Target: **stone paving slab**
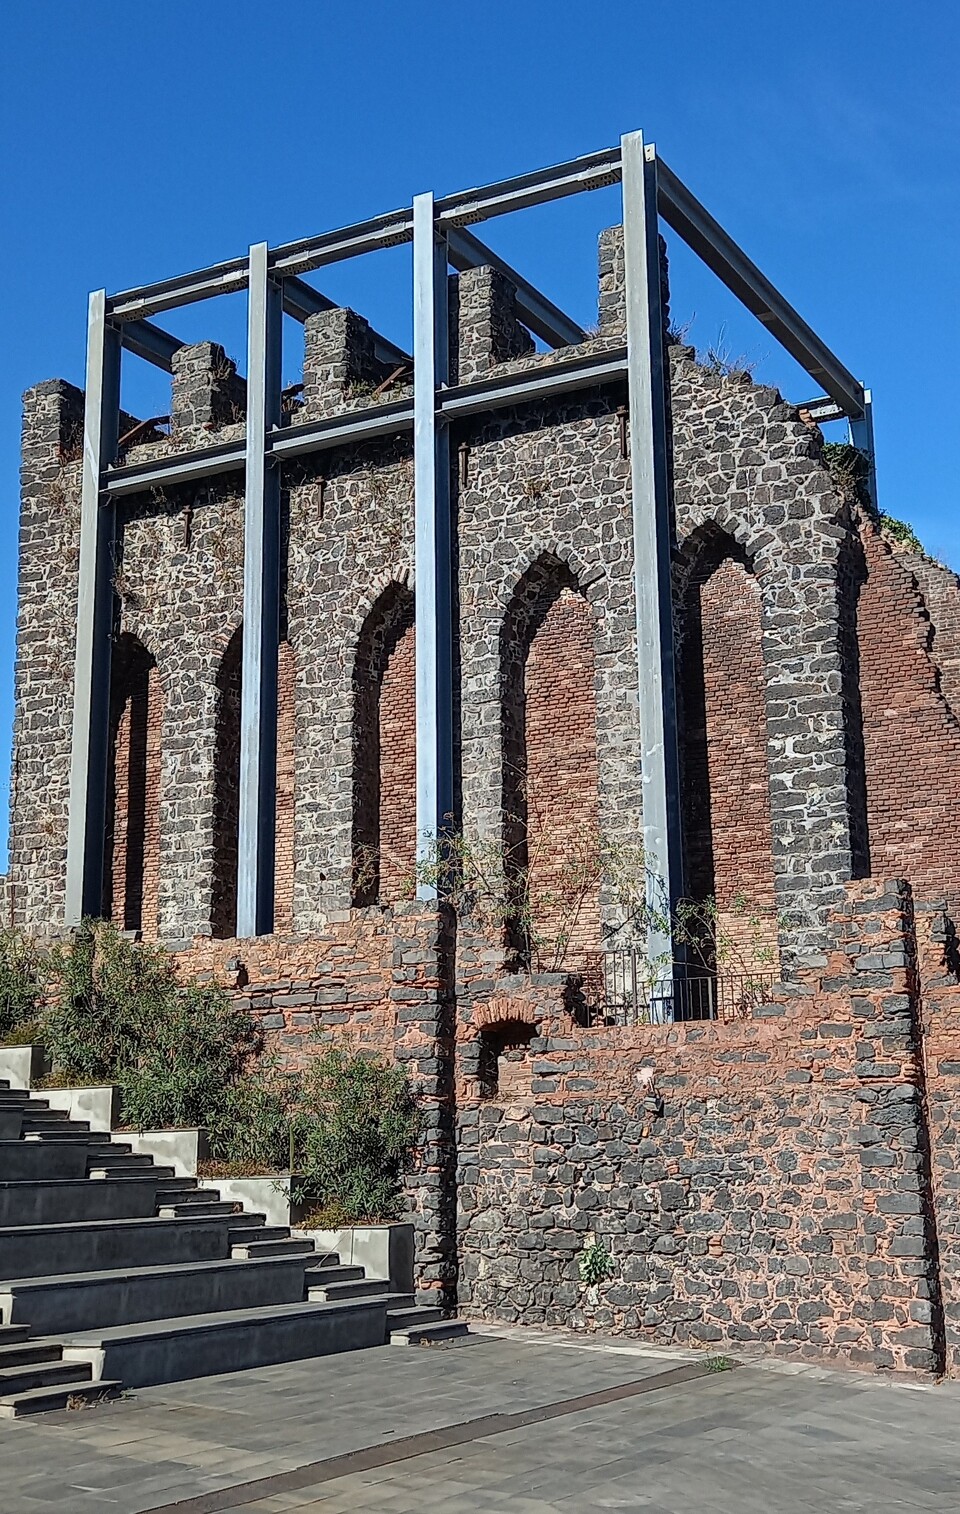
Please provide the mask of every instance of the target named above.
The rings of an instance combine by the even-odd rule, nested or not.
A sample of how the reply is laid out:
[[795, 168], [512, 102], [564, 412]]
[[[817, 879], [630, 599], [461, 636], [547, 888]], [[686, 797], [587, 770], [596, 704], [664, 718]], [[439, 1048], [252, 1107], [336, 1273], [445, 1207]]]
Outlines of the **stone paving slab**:
[[[682, 1381], [693, 1353], [652, 1352], [621, 1342], [613, 1346], [517, 1331], [442, 1348], [366, 1351], [144, 1390], [103, 1408], [0, 1424], [0, 1509], [3, 1513], [144, 1514], [212, 1494], [218, 1512], [273, 1514], [310, 1510], [333, 1514], [413, 1514], [542, 1514], [630, 1508], [662, 1514], [798, 1514], [960, 1509], [959, 1391], [955, 1385], [922, 1391], [817, 1369], [758, 1363]], [[379, 1446], [383, 1464], [324, 1478], [323, 1463]], [[434, 1431], [467, 1438], [411, 1455], [399, 1442]], [[504, 1417], [490, 1434], [491, 1418], [550, 1411], [562, 1416], [518, 1425]], [[563, 1404], [588, 1397], [591, 1406], [572, 1411]], [[298, 1468], [302, 1486], [282, 1486]]]

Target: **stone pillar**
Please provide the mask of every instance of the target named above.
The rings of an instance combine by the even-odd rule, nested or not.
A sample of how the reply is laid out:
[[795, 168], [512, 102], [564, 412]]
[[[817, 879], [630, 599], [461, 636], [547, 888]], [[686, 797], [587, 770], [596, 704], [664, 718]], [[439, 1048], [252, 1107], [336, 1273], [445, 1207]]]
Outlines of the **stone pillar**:
[[339, 307], [309, 316], [304, 325], [303, 410], [300, 419], [315, 419], [334, 414], [353, 400], [369, 404], [373, 390], [390, 375], [390, 368], [375, 357], [375, 334], [368, 321], [350, 308]]
[[174, 438], [200, 441], [205, 434], [231, 424], [243, 422], [245, 418], [246, 396], [246, 382], [237, 373], [235, 362], [227, 356], [222, 346], [217, 343], [206, 341], [182, 347], [174, 354], [171, 411], [171, 430]]
[[24, 396], [22, 446], [16, 681], [7, 914], [2, 922], [42, 936], [58, 931], [63, 921], [72, 719], [73, 665], [76, 628], [84, 396], [81, 390], [59, 379], [30, 388]]
[[534, 353], [534, 341], [516, 317], [516, 289], [504, 275], [489, 267], [479, 267], [461, 273], [458, 281], [457, 382], [463, 384], [472, 382], [482, 377], [498, 364]]

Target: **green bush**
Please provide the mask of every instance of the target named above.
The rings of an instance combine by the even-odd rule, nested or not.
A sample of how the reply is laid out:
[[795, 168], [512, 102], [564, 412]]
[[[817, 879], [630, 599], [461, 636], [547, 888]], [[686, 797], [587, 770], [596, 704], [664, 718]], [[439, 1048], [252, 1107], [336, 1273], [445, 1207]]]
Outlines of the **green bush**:
[[344, 1223], [395, 1218], [402, 1210], [402, 1178], [413, 1162], [419, 1131], [418, 1099], [403, 1069], [378, 1059], [326, 1049], [300, 1073], [286, 1073], [262, 1054], [262, 1037], [252, 1016], [214, 984], [178, 981], [173, 960], [162, 948], [131, 942], [110, 923], [86, 920], [61, 947], [45, 955], [11, 932], [0, 935], [0, 1030], [38, 1013], [41, 1024], [30, 1027], [30, 1039], [42, 1039], [52, 1057], [58, 1084], [114, 1083], [119, 1089], [121, 1123], [139, 1128], [206, 1126], [213, 1160], [247, 1172], [286, 1170], [291, 1163], [302, 1178], [301, 1195]]
[[404, 1070], [378, 1058], [347, 1054], [330, 1048], [318, 1056], [297, 1080], [296, 1107], [293, 1111], [297, 1168], [303, 1177], [303, 1196], [316, 1201], [318, 1208], [342, 1214], [346, 1223], [397, 1218], [402, 1211], [403, 1175], [413, 1164], [420, 1128], [418, 1098]]
[[113, 926], [103, 922], [85, 922], [57, 952], [53, 961], [55, 993], [44, 1017], [45, 1042], [57, 1069], [83, 1082], [109, 1081], [118, 1084], [123, 1122], [143, 1129], [164, 1126], [222, 1125], [232, 1088], [241, 1080], [261, 1041], [250, 1014], [232, 1004], [226, 992], [212, 984], [179, 984], [172, 959], [162, 949], [128, 941]]
[[31, 1022], [36, 1022], [44, 1000], [49, 963], [49, 955], [34, 942], [9, 928], [0, 931], [0, 1042], [16, 1044], [20, 1035]]

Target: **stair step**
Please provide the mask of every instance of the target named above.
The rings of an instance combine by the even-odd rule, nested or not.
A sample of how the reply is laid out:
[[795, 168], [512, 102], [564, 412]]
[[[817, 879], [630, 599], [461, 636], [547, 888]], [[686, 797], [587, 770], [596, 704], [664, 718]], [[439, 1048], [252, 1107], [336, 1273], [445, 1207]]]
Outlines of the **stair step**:
[[451, 1320], [448, 1321], [391, 1330], [389, 1338], [391, 1345], [404, 1346], [422, 1346], [462, 1338], [469, 1335], [468, 1325], [463, 1321]]
[[[0, 1227], [0, 1278], [42, 1277], [72, 1272], [228, 1258], [231, 1235], [230, 1226], [221, 1218], [201, 1216], [164, 1220], [154, 1216], [125, 1220], [84, 1220], [60, 1223]], [[249, 1235], [256, 1235], [255, 1227], [247, 1227]]]
[[385, 1337], [385, 1308], [381, 1299], [327, 1303], [304, 1302], [177, 1318], [71, 1335], [64, 1343], [65, 1360], [86, 1365], [101, 1361], [104, 1374], [131, 1387], [184, 1380], [381, 1345]]
[[316, 1297], [331, 1302], [353, 1298], [369, 1298], [390, 1293], [388, 1281], [367, 1279], [365, 1277], [359, 1280], [336, 1282], [310, 1288], [309, 1293], [310, 1298]]
[[28, 1338], [30, 1333], [30, 1326], [26, 1324], [21, 1325], [5, 1324], [0, 1324], [0, 1346], [15, 1344]]
[[96, 1403], [114, 1398], [122, 1386], [118, 1381], [98, 1380], [87, 1382], [78, 1382], [64, 1386], [46, 1386], [6, 1396], [0, 1399], [0, 1417], [5, 1418], [21, 1417], [29, 1414], [66, 1409], [74, 1402], [82, 1400], [88, 1403]]
[[232, 1255], [241, 1259], [252, 1259], [263, 1256], [279, 1256], [310, 1255], [314, 1250], [313, 1243], [308, 1241], [298, 1241], [289, 1238], [281, 1239], [248, 1241], [240, 1244], [232, 1242]]
[[365, 1277], [365, 1270], [360, 1266], [333, 1264], [329, 1265], [321, 1265], [311, 1262], [311, 1266], [305, 1274], [305, 1281], [308, 1288], [319, 1288], [335, 1282], [349, 1282], [359, 1280]]
[[171, 1204], [160, 1204], [157, 1210], [161, 1218], [173, 1218], [184, 1215], [202, 1215], [214, 1217], [226, 1217], [243, 1212], [242, 1207], [231, 1201], [178, 1201]]
[[254, 1241], [265, 1241], [289, 1237], [288, 1227], [266, 1226], [265, 1216], [255, 1217], [245, 1214], [242, 1218], [242, 1223], [228, 1225], [228, 1233], [231, 1246], [244, 1245]]
[[104, 1151], [94, 1151], [91, 1156], [91, 1164], [100, 1167], [117, 1167], [125, 1170], [134, 1168], [143, 1169], [153, 1169], [153, 1159], [148, 1156], [137, 1154], [125, 1154], [111, 1149]]
[[82, 1142], [89, 1145], [89, 1132], [66, 1130], [52, 1127], [41, 1129], [31, 1128], [24, 1120], [23, 1129], [23, 1139], [35, 1141], [48, 1141], [52, 1144], [63, 1142]]
[[[62, 1346], [55, 1342], [34, 1343], [26, 1341], [22, 1343], [0, 1344], [0, 1371], [8, 1367], [12, 1368], [45, 1362], [60, 1362], [62, 1355]], [[30, 1327], [22, 1327], [26, 1330]]]
[[60, 1361], [59, 1356], [55, 1362], [0, 1370], [0, 1403], [5, 1396], [37, 1388], [67, 1383], [90, 1381], [92, 1377], [92, 1367], [89, 1361]]
[[34, 1340], [5, 1348], [11, 1352], [53, 1348], [58, 1356], [64, 1334], [161, 1320], [304, 1301], [304, 1273], [309, 1257], [294, 1255], [243, 1260], [234, 1258], [95, 1271], [0, 1281], [0, 1305], [6, 1318], [27, 1321], [35, 1334], [45, 1336], [39, 1347]]
[[444, 1311], [439, 1308], [431, 1306], [412, 1305], [388, 1308], [387, 1318], [388, 1330], [398, 1332], [415, 1327], [447, 1322]]

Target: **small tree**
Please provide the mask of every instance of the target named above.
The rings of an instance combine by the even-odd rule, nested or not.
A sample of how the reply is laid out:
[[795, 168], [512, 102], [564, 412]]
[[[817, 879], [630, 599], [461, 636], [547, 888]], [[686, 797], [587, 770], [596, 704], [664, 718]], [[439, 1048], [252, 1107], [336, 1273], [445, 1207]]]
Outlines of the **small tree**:
[[33, 941], [12, 929], [0, 930], [0, 1041], [19, 1034], [19, 1026], [31, 1032], [44, 1002], [46, 978], [49, 967], [49, 955]]

